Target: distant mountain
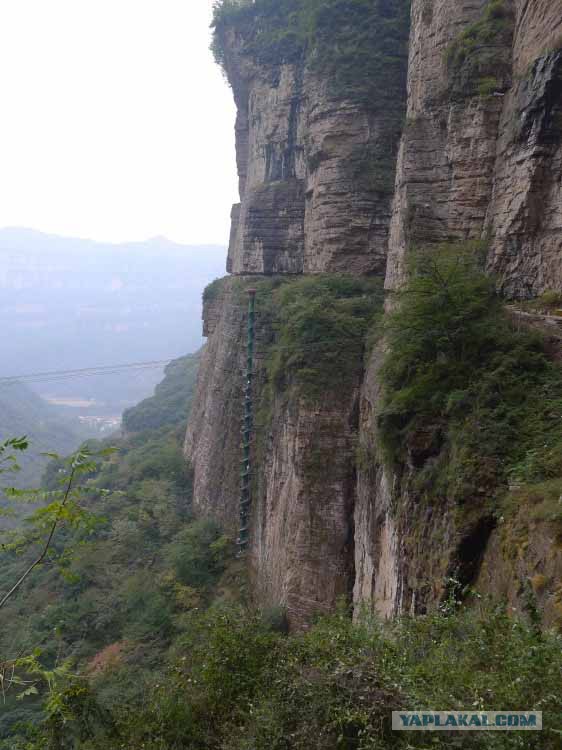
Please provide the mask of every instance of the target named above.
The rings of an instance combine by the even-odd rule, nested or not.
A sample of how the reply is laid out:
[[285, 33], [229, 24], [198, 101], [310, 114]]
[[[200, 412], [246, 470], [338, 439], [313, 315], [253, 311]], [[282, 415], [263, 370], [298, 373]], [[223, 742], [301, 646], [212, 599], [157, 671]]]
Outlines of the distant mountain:
[[[56, 237], [25, 229], [0, 229], [0, 336], [1, 342], [0, 377], [32, 372], [86, 368], [93, 366], [174, 358], [201, 346], [201, 295], [205, 286], [216, 277], [224, 275], [226, 249], [218, 246], [183, 246], [159, 237], [148, 241], [113, 245], [85, 240]], [[61, 382], [41, 383], [31, 386], [44, 396], [75, 397], [94, 400], [105, 413], [118, 413], [148, 395], [162, 376], [162, 369]]]

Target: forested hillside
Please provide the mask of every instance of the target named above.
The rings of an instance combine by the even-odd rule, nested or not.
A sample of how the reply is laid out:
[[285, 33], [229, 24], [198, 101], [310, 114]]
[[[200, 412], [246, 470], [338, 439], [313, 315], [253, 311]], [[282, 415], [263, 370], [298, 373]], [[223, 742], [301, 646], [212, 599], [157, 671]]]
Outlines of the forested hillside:
[[[127, 424], [136, 430], [128, 436], [89, 445], [93, 454], [113, 446], [116, 451], [99, 459], [97, 468], [82, 478], [82, 504], [87, 517], [82, 526], [67, 518], [49, 553], [48, 559], [17, 597], [0, 612], [0, 664], [20, 656], [41, 652], [41, 663], [51, 667], [69, 660], [81, 671], [94, 674], [127, 652], [126, 663], [135, 665], [126, 676], [126, 690], [136, 695], [177, 631], [176, 621], [189, 604], [197, 601], [198, 593], [188, 587], [195, 581], [205, 587], [215, 574], [207, 570], [211, 557], [217, 556], [217, 569], [223, 567], [221, 534], [213, 524], [190, 522], [191, 475], [183, 459], [181, 448], [199, 360], [195, 356], [173, 361], [155, 395], [127, 413]], [[5, 593], [35, 556], [43, 540], [45, 523], [41, 507], [30, 522], [3, 538], [7, 550], [1, 554], [0, 593]], [[30, 695], [25, 701], [17, 701], [18, 687], [9, 693], [0, 714], [0, 736], [8, 738], [6, 748], [14, 748], [12, 729], [15, 722], [40, 716], [41, 700]], [[44, 487], [47, 492], [55, 492], [69, 471], [66, 460], [53, 460], [46, 470]], [[12, 484], [12, 474], [0, 475], [3, 485]], [[191, 555], [199, 568], [189, 573]], [[147, 649], [145, 641], [152, 642], [155, 648]], [[16, 458], [25, 461], [25, 452]]]
[[14, 478], [14, 483], [21, 487], [38, 487], [43, 472], [50, 459], [40, 454], [44, 452], [57, 452], [65, 455], [77, 448], [80, 442], [93, 434], [74, 417], [65, 414], [63, 410], [49, 404], [24, 385], [16, 382], [8, 385], [0, 385], [0, 443], [11, 437], [27, 435], [30, 442], [30, 449], [21, 459], [21, 472]]

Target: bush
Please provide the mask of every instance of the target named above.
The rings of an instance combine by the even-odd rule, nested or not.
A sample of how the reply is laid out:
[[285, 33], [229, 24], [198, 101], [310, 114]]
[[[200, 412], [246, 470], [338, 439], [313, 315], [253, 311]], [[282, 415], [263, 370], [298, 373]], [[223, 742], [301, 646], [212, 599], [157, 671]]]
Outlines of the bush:
[[[169, 665], [166, 678], [156, 683], [139, 706], [115, 705], [105, 723], [117, 731], [115, 745], [133, 750], [179, 750], [183, 748], [219, 750], [411, 750], [428, 748], [428, 734], [391, 732], [391, 711], [427, 708], [456, 711], [483, 710], [542, 710], [545, 728], [542, 733], [528, 733], [522, 742], [520, 732], [474, 732], [462, 736], [462, 747], [471, 750], [515, 750], [519, 748], [556, 750], [561, 729], [562, 703], [559, 689], [562, 651], [560, 637], [541, 635], [510, 617], [502, 610], [485, 607], [460, 611], [454, 607], [428, 617], [407, 618], [384, 625], [368, 616], [353, 625], [344, 608], [330, 617], [320, 619], [308, 632], [284, 636], [271, 632], [254, 613], [239, 607], [221, 607], [193, 615], [188, 631], [177, 644], [180, 657]], [[431, 748], [451, 749], [455, 737], [438, 733], [431, 735]], [[75, 746], [77, 750], [97, 750], [108, 746], [103, 739]]]
[[[385, 327], [388, 352], [381, 374], [385, 387], [383, 406], [379, 419], [379, 433], [388, 459], [397, 465], [413, 462], [430, 494], [441, 494], [463, 501], [478, 494], [500, 495], [513, 474], [525, 481], [542, 481], [562, 476], [562, 370], [548, 358], [544, 341], [536, 334], [522, 330], [514, 330], [504, 312], [501, 299], [496, 295], [493, 281], [486, 276], [480, 264], [481, 253], [473, 245], [454, 245], [415, 254], [408, 285], [398, 298], [397, 310], [389, 316]], [[432, 435], [431, 444], [418, 451], [422, 436]]]
[[202, 589], [207, 589], [216, 582], [218, 577], [224, 570], [229, 557], [230, 547], [229, 542], [215, 523], [207, 520], [200, 520], [192, 523], [178, 534], [174, 539], [168, 550], [168, 559], [174, 570], [179, 581], [186, 586]]
[[335, 397], [358, 381], [362, 369], [367, 335], [376, 317], [382, 310], [382, 283], [377, 279], [324, 275], [320, 277], [308, 277], [280, 285], [272, 294], [269, 304], [271, 308], [270, 314], [275, 316], [275, 337], [268, 347], [266, 365], [269, 382], [277, 393], [291, 391], [310, 401], [326, 398], [327, 394]]
[[146, 573], [139, 573], [125, 581], [123, 597], [125, 607], [124, 634], [126, 638], [137, 639], [166, 639], [171, 635], [173, 610], [171, 603], [157, 585], [153, 579], [147, 579]]

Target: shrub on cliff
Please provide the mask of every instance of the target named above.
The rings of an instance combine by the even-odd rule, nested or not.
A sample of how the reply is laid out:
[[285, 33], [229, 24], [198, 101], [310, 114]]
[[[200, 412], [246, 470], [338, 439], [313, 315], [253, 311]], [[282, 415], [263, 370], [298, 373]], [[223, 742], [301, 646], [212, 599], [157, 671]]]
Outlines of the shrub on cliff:
[[[226, 33], [230, 28], [239, 32], [243, 41], [242, 51], [262, 66], [292, 63], [305, 59], [312, 69], [322, 75], [329, 82], [329, 92], [336, 97], [362, 101], [373, 106], [388, 92], [398, 91], [405, 86], [410, 10], [410, 0], [257, 0], [253, 3], [242, 0], [219, 0], [214, 7], [214, 37], [212, 48], [217, 63], [225, 70], [227, 51]], [[402, 107], [400, 97], [396, 96], [397, 106]]]
[[275, 320], [276, 336], [269, 346], [266, 365], [269, 382], [276, 392], [290, 391], [310, 401], [332, 397], [358, 383], [362, 367], [367, 335], [376, 317], [382, 310], [382, 284], [380, 280], [340, 275], [325, 275], [317, 277], [305, 277], [282, 284], [274, 291], [268, 303]]
[[478, 248], [462, 243], [420, 252], [414, 255], [406, 288], [398, 295], [397, 306], [386, 322], [387, 355], [381, 373], [385, 388], [384, 402], [379, 421], [380, 435], [389, 458], [400, 466], [410, 462], [417, 438], [422, 431], [433, 430], [434, 438], [432, 449], [421, 460], [419, 476], [431, 493], [446, 495], [461, 501], [480, 495], [493, 497], [505, 487], [510, 476], [517, 474], [520, 481], [541, 481], [562, 476], [562, 369], [548, 358], [545, 343], [538, 334], [516, 329], [503, 310], [502, 302], [480, 264]]

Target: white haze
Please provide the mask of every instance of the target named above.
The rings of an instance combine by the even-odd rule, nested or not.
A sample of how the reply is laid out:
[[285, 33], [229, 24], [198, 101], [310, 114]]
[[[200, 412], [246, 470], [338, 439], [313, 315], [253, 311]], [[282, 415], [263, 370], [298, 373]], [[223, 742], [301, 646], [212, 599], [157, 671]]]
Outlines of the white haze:
[[209, 53], [212, 0], [0, 0], [0, 226], [24, 226], [47, 232], [106, 241], [142, 240], [162, 234], [179, 243], [227, 243], [230, 205], [237, 199], [233, 134], [234, 112], [231, 95]]

